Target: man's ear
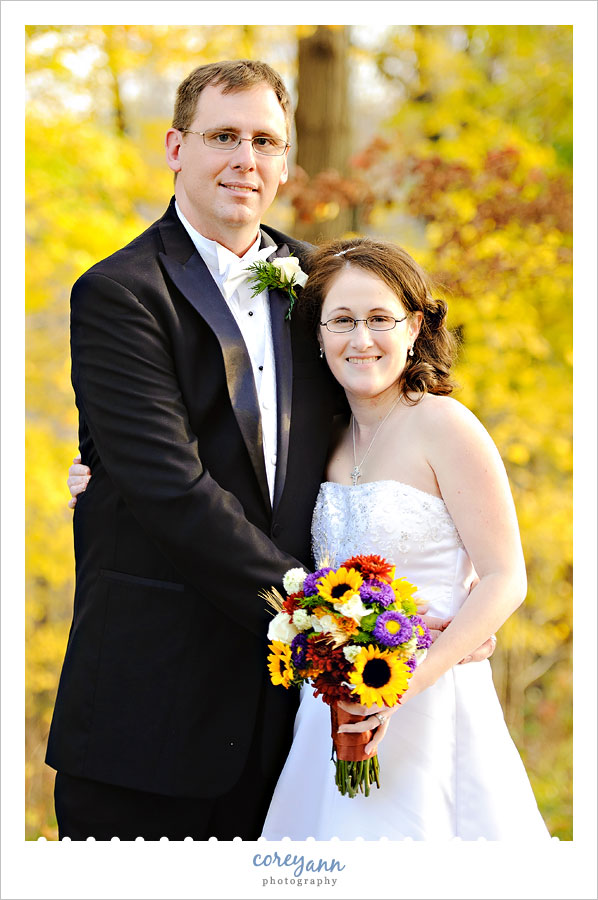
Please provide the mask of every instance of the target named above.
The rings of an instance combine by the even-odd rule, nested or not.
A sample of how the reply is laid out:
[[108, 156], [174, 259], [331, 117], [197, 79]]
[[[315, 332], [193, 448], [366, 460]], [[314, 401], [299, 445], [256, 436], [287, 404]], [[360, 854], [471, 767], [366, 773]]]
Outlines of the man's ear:
[[283, 166], [279, 180], [279, 184], [281, 185], [286, 183], [288, 179], [288, 156], [289, 148], [287, 148], [284, 155], [284, 161]]
[[170, 128], [166, 133], [165, 139], [166, 157], [168, 166], [176, 173], [180, 171], [182, 167], [180, 159], [180, 151], [182, 144], [182, 134], [178, 129]]

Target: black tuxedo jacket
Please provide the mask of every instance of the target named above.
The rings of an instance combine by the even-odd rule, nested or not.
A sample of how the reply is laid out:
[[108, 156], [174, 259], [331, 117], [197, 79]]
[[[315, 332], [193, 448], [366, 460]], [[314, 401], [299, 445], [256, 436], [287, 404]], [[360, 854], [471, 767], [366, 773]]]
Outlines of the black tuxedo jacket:
[[[232, 314], [177, 216], [173, 200], [164, 216], [126, 247], [90, 269], [74, 284], [71, 301], [72, 378], [78, 408], [81, 458], [94, 472], [87, 491], [79, 496], [74, 517], [76, 584], [73, 619], [50, 732], [46, 762], [64, 773], [172, 796], [217, 797], [235, 785], [252, 739], [258, 702], [265, 705], [268, 727], [263, 736], [262, 762], [265, 772], [281, 766], [290, 743], [297, 693], [270, 685], [266, 662], [268, 613], [258, 590], [280, 584], [282, 574], [291, 566], [310, 563], [310, 519], [323, 470], [338, 393], [318, 352], [317, 344], [296, 313], [286, 322], [287, 295], [272, 290], [269, 302], [277, 372], [278, 446], [274, 504], [270, 502], [262, 448], [260, 412], [249, 357]], [[277, 255], [303, 255], [308, 247], [265, 227], [261, 242], [278, 244]]]

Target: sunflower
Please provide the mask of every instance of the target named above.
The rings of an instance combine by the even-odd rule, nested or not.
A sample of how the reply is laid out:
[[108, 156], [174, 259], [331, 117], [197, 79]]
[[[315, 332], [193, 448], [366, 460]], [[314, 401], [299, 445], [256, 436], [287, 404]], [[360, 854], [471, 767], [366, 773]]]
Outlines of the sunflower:
[[274, 685], [281, 685], [288, 689], [291, 683], [293, 676], [293, 669], [291, 663], [291, 647], [280, 641], [274, 641], [268, 646], [273, 652], [267, 657], [271, 680]]
[[319, 597], [331, 604], [341, 604], [358, 592], [363, 582], [361, 575], [355, 569], [348, 569], [341, 567], [336, 571], [332, 570], [321, 579], [318, 584], [318, 591]]
[[362, 649], [355, 661], [354, 669], [349, 675], [349, 680], [354, 686], [354, 692], [365, 706], [380, 705], [393, 706], [407, 689], [411, 672], [405, 661], [398, 658], [397, 654], [387, 650], [382, 650], [372, 645]]

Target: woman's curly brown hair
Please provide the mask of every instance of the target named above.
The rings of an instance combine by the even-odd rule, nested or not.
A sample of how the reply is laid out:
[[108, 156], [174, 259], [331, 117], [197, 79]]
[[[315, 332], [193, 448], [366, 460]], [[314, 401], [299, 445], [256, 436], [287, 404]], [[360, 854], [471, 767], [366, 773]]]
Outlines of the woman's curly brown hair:
[[353, 266], [364, 270], [383, 281], [395, 294], [409, 314], [420, 311], [423, 315], [420, 331], [414, 346], [414, 357], [408, 355], [400, 386], [403, 394], [410, 392], [449, 395], [456, 386], [450, 376], [451, 366], [456, 352], [457, 340], [445, 325], [448, 307], [444, 300], [432, 297], [430, 279], [406, 251], [392, 243], [365, 238], [332, 241], [315, 249], [304, 263], [304, 268], [309, 277], [299, 299], [303, 312], [316, 334], [320, 324], [320, 315], [323, 303], [332, 281], [340, 272]]

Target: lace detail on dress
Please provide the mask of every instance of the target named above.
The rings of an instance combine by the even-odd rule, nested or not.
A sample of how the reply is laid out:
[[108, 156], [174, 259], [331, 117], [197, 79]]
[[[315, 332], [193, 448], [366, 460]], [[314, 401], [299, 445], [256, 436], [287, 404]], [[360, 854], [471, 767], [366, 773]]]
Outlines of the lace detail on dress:
[[345, 559], [357, 553], [376, 553], [398, 564], [400, 556], [424, 553], [432, 555], [440, 544], [463, 548], [462, 541], [442, 499], [400, 482], [387, 480], [350, 486], [327, 482], [321, 485], [314, 512], [312, 524], [312, 550], [317, 564], [337, 565]]

